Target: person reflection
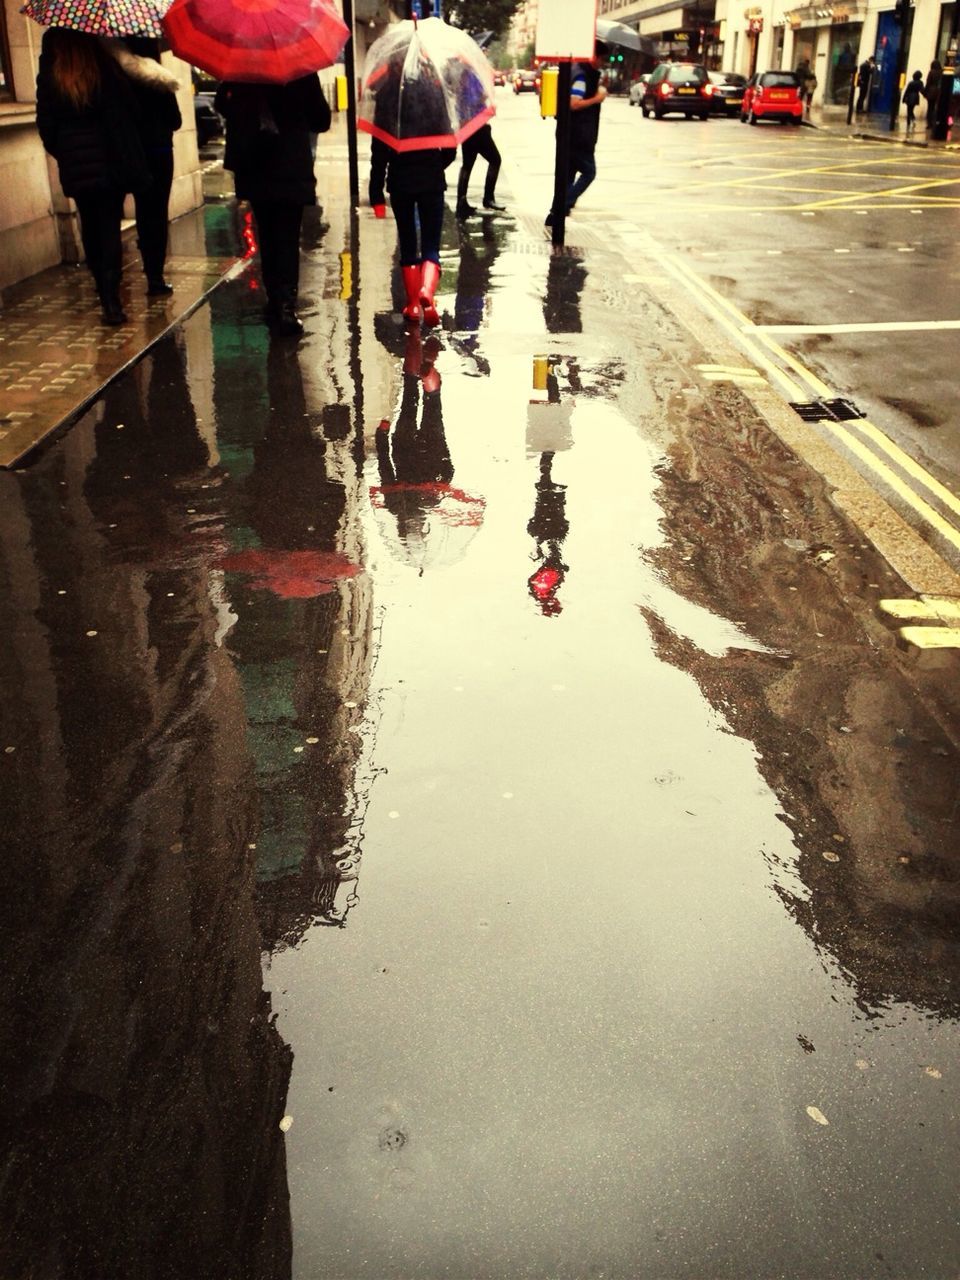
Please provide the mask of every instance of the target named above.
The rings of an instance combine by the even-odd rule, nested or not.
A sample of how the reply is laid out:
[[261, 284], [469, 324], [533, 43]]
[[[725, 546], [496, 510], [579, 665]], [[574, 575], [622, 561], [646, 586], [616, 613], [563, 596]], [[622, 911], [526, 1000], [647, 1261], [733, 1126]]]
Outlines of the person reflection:
[[342, 926], [355, 902], [366, 791], [362, 720], [371, 660], [372, 604], [369, 582], [361, 570], [357, 521], [359, 477], [342, 404], [308, 405], [298, 350], [275, 343], [267, 355], [268, 413], [263, 436], [253, 449], [253, 466], [245, 482], [241, 533], [236, 547], [222, 560], [235, 598], [244, 601], [229, 642], [238, 659], [245, 694], [260, 813], [257, 847], [258, 906], [265, 949], [292, 945], [314, 924]]
[[0, 1274], [12, 1277], [141, 1277], [145, 1280], [290, 1280], [291, 1234], [282, 1118], [292, 1059], [276, 1028], [262, 981], [250, 851], [255, 819], [240, 687], [229, 655], [217, 641], [217, 608], [210, 589], [215, 546], [195, 536], [191, 514], [209, 474], [177, 342], [168, 339], [108, 392], [99, 423], [82, 422], [31, 471], [3, 479], [4, 508], [21, 522], [0, 524], [0, 563], [21, 589], [3, 594], [0, 661], [14, 688], [0, 691], [1, 718], [16, 729], [17, 786], [13, 795], [0, 788], [5, 829], [0, 956], [5, 975], [0, 1006], [0, 1131], [4, 1145]]
[[[397, 557], [422, 573], [427, 564], [449, 563], [458, 556], [482, 519], [483, 500], [450, 488], [454, 469], [445, 434], [441, 396], [441, 377], [434, 364], [442, 346], [434, 336], [423, 340], [417, 329], [406, 334], [403, 356], [403, 384], [399, 409], [394, 424], [387, 418], [380, 421], [374, 441], [381, 485], [371, 488], [370, 497], [375, 510], [393, 518], [393, 525], [386, 530], [388, 544]], [[467, 537], [456, 536], [458, 530]]]
[[543, 313], [547, 332], [553, 334], [582, 332], [581, 297], [588, 273], [581, 259], [560, 251], [552, 255], [549, 261], [543, 305]]
[[566, 516], [566, 486], [554, 481], [551, 473], [555, 454], [550, 451], [541, 453], [534, 512], [526, 528], [536, 545], [532, 557], [540, 563], [528, 580], [528, 589], [545, 617], [556, 617], [563, 610], [558, 594], [569, 567], [563, 561], [562, 546], [570, 528]]
[[503, 231], [486, 219], [477, 234], [460, 236], [460, 257], [454, 308], [454, 333], [451, 337], [451, 343], [461, 353], [473, 361], [479, 374], [487, 377], [491, 371], [488, 360], [479, 353], [479, 335], [489, 303], [492, 269], [500, 253]]

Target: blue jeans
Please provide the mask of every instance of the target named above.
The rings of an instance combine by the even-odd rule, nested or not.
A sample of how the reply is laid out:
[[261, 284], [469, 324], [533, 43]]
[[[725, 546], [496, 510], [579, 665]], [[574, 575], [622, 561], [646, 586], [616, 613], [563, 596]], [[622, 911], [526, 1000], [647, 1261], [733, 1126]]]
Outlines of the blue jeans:
[[[422, 194], [391, 194], [391, 204], [398, 232], [401, 266], [415, 265], [421, 261], [439, 262], [439, 254], [445, 204], [444, 195], [441, 191]], [[419, 249], [418, 244], [418, 223], [419, 227]]]
[[593, 149], [589, 151], [571, 152], [570, 161], [570, 168], [571, 180], [567, 193], [567, 210], [572, 209], [579, 198], [594, 181], [597, 171]]

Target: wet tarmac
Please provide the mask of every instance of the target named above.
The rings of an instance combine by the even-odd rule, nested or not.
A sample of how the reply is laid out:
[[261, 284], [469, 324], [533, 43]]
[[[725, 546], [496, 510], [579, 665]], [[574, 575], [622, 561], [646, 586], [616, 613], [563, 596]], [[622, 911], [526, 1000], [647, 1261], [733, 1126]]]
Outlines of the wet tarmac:
[[[511, 216], [446, 230], [439, 333], [420, 342], [404, 334], [389, 286], [392, 228], [364, 216], [354, 228], [336, 188], [307, 228], [303, 342], [269, 342], [255, 269], [226, 284], [27, 468], [0, 476], [0, 793], [7, 835], [3, 892], [4, 1276], [284, 1280], [543, 1277], [954, 1277], [960, 1260], [956, 1189], [958, 1018], [957, 749], [949, 698], [954, 656], [911, 662], [875, 605], [908, 592], [734, 385], [692, 385], [686, 369], [711, 357], [649, 288], [622, 295], [623, 259], [603, 246], [555, 257]], [[250, 232], [231, 205], [209, 208], [210, 254]]]

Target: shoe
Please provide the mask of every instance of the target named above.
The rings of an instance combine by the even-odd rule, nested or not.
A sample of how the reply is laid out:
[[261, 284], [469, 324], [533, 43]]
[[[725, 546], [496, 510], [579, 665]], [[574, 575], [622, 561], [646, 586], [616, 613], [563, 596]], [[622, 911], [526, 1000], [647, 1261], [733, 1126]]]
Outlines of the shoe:
[[126, 323], [128, 318], [123, 309], [120, 297], [120, 273], [115, 271], [104, 271], [98, 281], [98, 290], [102, 311], [102, 322], [107, 325], [118, 326]]
[[458, 203], [456, 210], [456, 218], [459, 220], [465, 220], [470, 218], [476, 216], [478, 212], [476, 208], [468, 203]]
[[417, 264], [402, 267], [402, 275], [407, 301], [402, 313], [406, 322], [414, 325], [419, 324], [422, 318], [422, 310], [420, 297], [422, 282], [422, 266]]
[[148, 296], [167, 296], [173, 294], [173, 287], [162, 277], [148, 278], [146, 292]]
[[422, 264], [422, 280], [419, 299], [422, 310], [424, 324], [434, 326], [439, 325], [439, 315], [434, 302], [434, 295], [441, 276], [441, 269], [438, 263], [426, 259]]
[[292, 301], [281, 302], [275, 321], [275, 331], [281, 336], [298, 336], [304, 333], [304, 327]]
[[493, 199], [488, 200], [486, 198], [483, 202], [483, 208], [489, 211], [500, 212], [505, 211], [506, 206], [495, 202]]

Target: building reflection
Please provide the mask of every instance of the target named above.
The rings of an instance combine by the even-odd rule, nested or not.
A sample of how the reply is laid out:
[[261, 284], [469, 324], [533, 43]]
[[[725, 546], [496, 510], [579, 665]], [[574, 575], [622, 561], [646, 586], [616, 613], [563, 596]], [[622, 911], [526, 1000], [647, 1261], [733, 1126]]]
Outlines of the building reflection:
[[214, 467], [190, 399], [182, 345], [170, 337], [108, 393], [100, 408], [29, 472], [3, 477], [3, 517], [0, 521], [0, 650], [6, 678], [0, 696], [6, 748], [0, 782], [6, 830], [3, 905], [2, 1119], [5, 1153], [0, 1270], [5, 1276], [288, 1277], [292, 1262], [282, 1117], [292, 1058], [277, 1032], [260, 975], [260, 932], [254, 902], [256, 803], [246, 743], [243, 687], [222, 642], [226, 607], [214, 561], [222, 553], [224, 472]]
[[[852, 628], [844, 597], [861, 595], [865, 581], [880, 581], [885, 568], [862, 548], [847, 583], [824, 573], [814, 554], [801, 555], [784, 540], [781, 513], [789, 514], [796, 499], [795, 462], [758, 421], [743, 421], [732, 449], [728, 432], [706, 414], [689, 419], [683, 442], [673, 446], [658, 473], [668, 543], [650, 556], [656, 567], [685, 598], [740, 621], [747, 632], [772, 646], [768, 652], [734, 649], [718, 659], [678, 636], [653, 615], [648, 617], [661, 657], [693, 675], [712, 704], [738, 734], [757, 745], [758, 768], [779, 799], [797, 850], [796, 876], [772, 865], [773, 886], [786, 908], [855, 993], [856, 1002], [870, 1016], [897, 1001], [940, 1016], [960, 1017], [960, 905], [955, 878], [956, 781], [953, 751], [910, 681], [891, 674], [891, 663]], [[838, 530], [836, 514], [814, 491], [803, 493], [802, 527]]]

